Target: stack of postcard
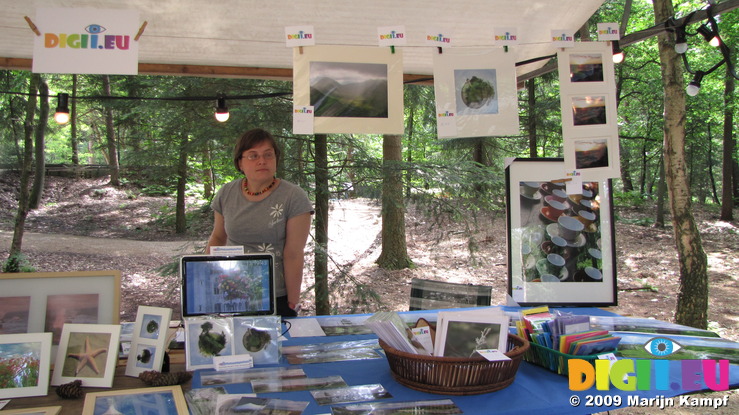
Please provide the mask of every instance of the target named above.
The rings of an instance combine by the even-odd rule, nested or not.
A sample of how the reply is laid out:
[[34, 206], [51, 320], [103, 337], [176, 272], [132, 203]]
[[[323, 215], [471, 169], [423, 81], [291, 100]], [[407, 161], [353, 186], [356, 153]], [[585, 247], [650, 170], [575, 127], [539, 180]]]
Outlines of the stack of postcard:
[[434, 356], [457, 357], [472, 358], [479, 352], [485, 350], [497, 350], [505, 354], [507, 347], [509, 316], [505, 314], [499, 308], [484, 308], [459, 311], [442, 311], [438, 312], [436, 333], [434, 347]]
[[567, 354], [585, 356], [614, 351], [622, 338], [611, 335], [608, 330], [592, 330], [590, 322], [590, 317], [586, 315], [553, 315], [546, 306], [537, 308], [528, 309], [521, 312], [521, 318], [516, 324], [518, 333], [529, 339], [532, 343]]
[[419, 339], [413, 333], [410, 328], [403, 321], [397, 312], [378, 312], [367, 319], [364, 324], [369, 328], [381, 339], [390, 346], [398, 350], [408, 353], [416, 354], [431, 355], [431, 351], [426, 350]]

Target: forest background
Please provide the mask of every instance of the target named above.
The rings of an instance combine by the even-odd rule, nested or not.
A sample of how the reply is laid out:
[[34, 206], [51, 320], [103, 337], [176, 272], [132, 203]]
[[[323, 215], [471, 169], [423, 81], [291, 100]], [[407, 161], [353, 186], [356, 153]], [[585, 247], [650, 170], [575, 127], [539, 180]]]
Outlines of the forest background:
[[[404, 89], [406, 131], [403, 136], [354, 135], [346, 134], [298, 136], [291, 133], [292, 86], [289, 82], [257, 80], [151, 76], [33, 75], [19, 71], [1, 71], [1, 111], [0, 165], [7, 167], [30, 166], [27, 150], [35, 150], [33, 179], [43, 184], [43, 173], [55, 165], [104, 166], [113, 186], [125, 189], [132, 197], [156, 195], [175, 198], [174, 208], [162, 212], [172, 233], [186, 237], [202, 231], [201, 222], [216, 188], [238, 175], [231, 163], [232, 144], [243, 131], [257, 126], [271, 131], [280, 139], [284, 156], [277, 175], [300, 185], [320, 204], [332, 198], [361, 198], [378, 201], [383, 209], [383, 250], [377, 261], [384, 269], [403, 269], [415, 266], [405, 247], [404, 211], [411, 207], [438, 224], [461, 222], [469, 251], [474, 253], [483, 242], [476, 231], [481, 224], [505, 216], [504, 158], [511, 157], [562, 157], [562, 134], [557, 73], [551, 73], [529, 80], [519, 92], [521, 134], [516, 136], [439, 140], [436, 132], [433, 86], [409, 84]], [[616, 69], [622, 175], [613, 182], [617, 207], [654, 206], [654, 214], [636, 219], [643, 225], [669, 226], [663, 165], [664, 121], [662, 78], [657, 38], [651, 38], [625, 47], [626, 59]], [[734, 80], [728, 64], [702, 79], [699, 95], [687, 99], [685, 109], [685, 150], [692, 203], [716, 212], [739, 197], [734, 137], [735, 123]], [[581, 33], [583, 41], [599, 22], [625, 21], [625, 34], [645, 29], [655, 24], [655, 11], [650, 1], [606, 1]], [[316, 256], [314, 262], [316, 313], [331, 313], [331, 301], [341, 294], [328, 284], [336, 281], [342, 270], [330, 266], [324, 241], [316, 234]], [[692, 69], [708, 70], [723, 58], [699, 36], [690, 36], [688, 55]], [[35, 99], [35, 90], [43, 96], [45, 87], [49, 97], [64, 92], [72, 94], [72, 123], [60, 126], [47, 116], [54, 100]], [[739, 12], [729, 12], [717, 18], [725, 44], [733, 45], [739, 34]], [[244, 98], [228, 101], [231, 118], [224, 124], [213, 120], [213, 92]], [[681, 16], [705, 6], [704, 2], [690, 1], [677, 4], [675, 14]], [[401, 189], [402, 204], [386, 197], [388, 183]], [[22, 251], [12, 254], [6, 265], [33, 263], [33, 258], [23, 258]], [[388, 164], [387, 152], [399, 152], [398, 160]], [[30, 194], [30, 211], [42, 195]], [[35, 119], [46, 120], [32, 130]], [[36, 133], [36, 146], [28, 133]]]

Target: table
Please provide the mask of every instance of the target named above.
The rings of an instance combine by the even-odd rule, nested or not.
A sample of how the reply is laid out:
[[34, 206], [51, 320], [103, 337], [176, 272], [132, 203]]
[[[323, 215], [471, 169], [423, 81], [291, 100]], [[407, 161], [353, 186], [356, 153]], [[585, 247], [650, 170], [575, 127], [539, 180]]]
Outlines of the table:
[[[670, 361], [670, 386], [681, 386], [665, 391], [658, 390], [626, 392], [612, 388], [608, 391], [598, 391], [593, 388], [582, 392], [574, 392], [569, 389], [568, 378], [523, 361], [513, 384], [502, 390], [486, 394], [467, 396], [446, 396], [415, 391], [399, 384], [392, 377], [386, 359], [382, 359], [306, 364], [300, 366], [308, 377], [322, 377], [340, 375], [349, 386], [380, 383], [393, 395], [393, 399], [386, 399], [381, 402], [401, 402], [405, 401], [450, 399], [467, 414], [491, 413], [502, 414], [587, 414], [627, 406], [629, 398], [661, 398], [666, 399], [689, 392], [680, 385], [680, 361]], [[83, 400], [61, 400], [55, 395], [54, 387], [50, 387], [48, 396], [13, 399], [6, 409], [42, 406], [63, 405], [62, 414], [80, 414]], [[310, 402], [304, 414], [317, 414], [330, 413], [330, 406], [319, 406], [308, 391], [259, 394], [260, 397], [275, 398]], [[372, 334], [293, 338], [287, 333], [285, 345], [298, 345], [372, 339], [377, 338]], [[118, 366], [112, 389], [122, 389], [144, 387], [138, 379], [124, 376], [125, 366]], [[571, 307], [566, 310], [576, 314], [602, 316], [616, 316], [599, 308]], [[620, 397], [623, 404], [617, 405], [593, 407], [585, 406], [589, 396], [596, 397], [599, 403], [612, 402], [613, 398]], [[739, 365], [731, 365], [729, 373], [730, 388], [739, 388]], [[251, 388], [249, 384], [224, 385], [229, 393], [251, 393]], [[185, 370], [180, 351], [174, 351], [171, 366], [173, 371]], [[200, 371], [195, 371], [192, 381], [182, 386], [184, 390], [200, 387]], [[403, 312], [406, 319], [422, 315], [427, 312]], [[575, 395], [581, 404], [574, 406], [569, 401]], [[280, 366], [296, 368], [285, 362], [278, 365], [270, 365], [258, 367]], [[507, 312], [517, 312], [517, 308], [503, 307]], [[299, 317], [304, 318], [325, 318], [321, 317]]]

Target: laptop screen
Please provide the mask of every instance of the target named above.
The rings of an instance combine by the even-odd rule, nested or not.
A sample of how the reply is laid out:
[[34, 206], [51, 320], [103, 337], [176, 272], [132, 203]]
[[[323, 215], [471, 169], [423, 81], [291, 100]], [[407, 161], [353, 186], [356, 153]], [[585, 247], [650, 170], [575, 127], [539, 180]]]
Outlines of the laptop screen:
[[206, 315], [272, 315], [276, 313], [274, 290], [274, 259], [272, 254], [245, 254], [230, 256], [196, 255], [182, 257], [180, 263], [182, 306], [182, 317]]

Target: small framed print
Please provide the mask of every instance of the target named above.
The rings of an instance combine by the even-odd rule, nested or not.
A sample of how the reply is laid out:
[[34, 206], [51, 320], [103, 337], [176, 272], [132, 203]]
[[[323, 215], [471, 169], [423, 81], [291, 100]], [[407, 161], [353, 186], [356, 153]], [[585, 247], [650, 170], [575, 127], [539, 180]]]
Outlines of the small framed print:
[[51, 333], [31, 333], [27, 334], [12, 334], [0, 335], [0, 386], [0, 399], [34, 396], [43, 396], [47, 394], [51, 359]]
[[173, 386], [154, 387], [86, 393], [82, 413], [84, 415], [121, 414], [147, 414], [170, 415], [189, 415], [187, 404], [180, 385]]
[[584, 90], [599, 90], [606, 85], [615, 85], [614, 66], [610, 42], [576, 42], [574, 47], [562, 49], [558, 54], [558, 68], [560, 75], [560, 87], [563, 91]]
[[112, 387], [118, 355], [117, 351], [119, 344], [121, 325], [83, 324], [64, 324], [62, 331], [61, 341], [57, 351], [51, 385], [59, 385], [80, 379], [85, 387]]
[[138, 306], [137, 317], [134, 326], [131, 347], [127, 361], [126, 370], [125, 375], [137, 377], [142, 372], [150, 370], [154, 370], [161, 371], [167, 340], [168, 330], [172, 312], [170, 308]]
[[508, 224], [508, 293], [515, 302], [522, 306], [544, 305], [557, 306], [581, 305], [586, 306], [611, 306], [617, 304], [615, 248], [612, 202], [612, 189], [610, 180], [584, 180], [578, 193], [567, 193], [562, 159], [515, 159], [506, 169], [506, 188]]
[[618, 140], [612, 137], [602, 136], [595, 136], [591, 137], [573, 138], [564, 141], [565, 165], [566, 172], [577, 170], [582, 173], [588, 180], [594, 180], [615, 177], [619, 175], [620, 164], [618, 159], [619, 155]]

